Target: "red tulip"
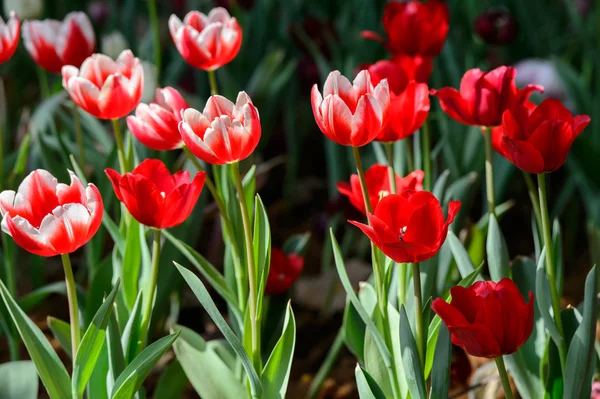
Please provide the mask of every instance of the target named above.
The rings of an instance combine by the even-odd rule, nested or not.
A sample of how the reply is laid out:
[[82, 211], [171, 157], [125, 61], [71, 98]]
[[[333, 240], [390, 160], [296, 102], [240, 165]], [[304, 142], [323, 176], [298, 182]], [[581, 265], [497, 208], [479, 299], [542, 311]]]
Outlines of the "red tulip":
[[149, 148], [160, 151], [177, 149], [184, 145], [178, 130], [178, 125], [181, 120], [181, 112], [189, 107], [187, 103], [178, 91], [170, 87], [161, 89], [157, 89], [154, 101], [150, 104], [139, 104], [136, 109], [136, 116], [127, 116], [127, 124], [129, 129], [138, 140]]
[[230, 16], [226, 9], [218, 7], [211, 10], [207, 16], [197, 11], [191, 11], [185, 17], [183, 23], [176, 15], [171, 15], [169, 22], [170, 33], [178, 51], [187, 62], [194, 67], [209, 71], [214, 70], [232, 61], [236, 56], [241, 46], [242, 38], [242, 31], [236, 19]]
[[107, 168], [105, 171], [113, 186], [117, 198], [124, 203], [129, 212], [137, 221], [146, 226], [161, 229], [174, 227], [185, 221], [189, 216], [198, 200], [206, 178], [205, 171], [197, 172], [190, 184], [190, 175], [188, 171], [180, 171], [172, 175], [162, 161], [155, 159], [146, 159], [131, 172], [121, 176], [117, 171]]
[[7, 234], [11, 235], [17, 245], [30, 252], [40, 256], [52, 256], [72, 253], [85, 244], [94, 236], [101, 224], [104, 209], [101, 195], [96, 186], [90, 183], [87, 187], [70, 171], [71, 181], [70, 185], [58, 183], [55, 177], [45, 170], [38, 169], [30, 173], [19, 186], [18, 191], [6, 190], [0, 193], [0, 211], [3, 217], [2, 228]]
[[[382, 198], [387, 196], [391, 193], [389, 174], [387, 165], [379, 164], [375, 164], [366, 171], [365, 176], [366, 184], [369, 195], [372, 208], [375, 213], [378, 204]], [[342, 182], [337, 183], [337, 187], [340, 193], [348, 197], [352, 205], [362, 213], [366, 215], [366, 211], [358, 175], [354, 174], [350, 176], [350, 183]], [[417, 170], [402, 178], [396, 175], [396, 184], [397, 192], [400, 193], [405, 190], [422, 191], [422, 184], [424, 176], [424, 171]]]
[[487, 73], [477, 69], [472, 69], [466, 72], [461, 81], [460, 92], [453, 88], [446, 87], [436, 91], [432, 89], [432, 94], [439, 97], [442, 109], [452, 118], [463, 124], [490, 127], [499, 125], [502, 120], [502, 113], [518, 104], [522, 104], [526, 102], [533, 91], [543, 91], [543, 87], [538, 85], [528, 85], [519, 91], [514, 82], [516, 71], [513, 67], [501, 66]]
[[338, 71], [331, 72], [325, 82], [322, 96], [316, 84], [312, 87], [311, 96], [311, 102], [316, 122], [323, 133], [331, 140], [341, 145], [359, 147], [372, 142], [381, 131], [387, 122], [390, 104], [390, 94], [387, 80], [383, 80], [374, 87], [368, 71], [362, 70], [357, 76], [352, 83]]
[[84, 61], [80, 69], [70, 65], [62, 68], [63, 86], [77, 105], [87, 112], [100, 119], [116, 119], [126, 116], [139, 104], [143, 90], [143, 70], [140, 60], [134, 56], [130, 50], [124, 50], [115, 61], [102, 54], [94, 54]]
[[553, 99], [547, 99], [531, 111], [526, 106], [520, 105], [504, 112], [501, 126], [494, 129], [492, 134], [493, 144], [496, 150], [520, 169], [530, 173], [536, 174], [554, 171], [562, 166], [566, 159], [571, 145], [584, 128], [591, 122], [590, 116], [584, 115], [572, 116], [571, 112], [564, 107], [560, 101]]
[[369, 226], [355, 221], [349, 221], [358, 227], [369, 237], [371, 241], [389, 257], [399, 263], [411, 263], [424, 261], [434, 256], [446, 239], [448, 227], [453, 221], [460, 208], [460, 201], [450, 201], [447, 220], [445, 222], [440, 203], [432, 193], [425, 191], [417, 191], [405, 190], [400, 194], [392, 194], [387, 196], [380, 201], [373, 214], [367, 214]]
[[486, 43], [492, 45], [502, 45], [507, 44], [513, 41], [517, 34], [517, 22], [516, 20], [509, 10], [503, 7], [494, 7], [484, 12], [477, 17], [474, 28], [478, 36]]
[[190, 108], [182, 111], [182, 120], [179, 124], [179, 131], [183, 140], [192, 153], [207, 163], [221, 165], [240, 161], [248, 157], [254, 150], [260, 141], [261, 133], [261, 128], [258, 111], [248, 95], [244, 92], [239, 92], [235, 105], [224, 97], [217, 95], [209, 97], [203, 112]]
[[280, 249], [272, 247], [269, 273], [265, 288], [265, 295], [280, 295], [286, 292], [297, 279], [303, 268], [304, 264], [304, 258], [294, 253], [287, 255]]
[[6, 23], [0, 15], [0, 64], [2, 64], [11, 58], [15, 52], [18, 45], [21, 25], [19, 20], [14, 12], [11, 12], [10, 17]]
[[529, 302], [526, 304], [520, 292], [512, 280], [505, 278], [496, 283], [491, 281], [478, 281], [468, 288], [457, 286], [450, 289], [452, 298], [449, 304], [439, 297], [432, 302], [432, 309], [443, 321], [452, 335], [452, 342], [456, 345], [461, 347], [472, 356], [492, 358], [516, 352], [529, 338], [533, 330], [534, 306], [533, 293], [529, 292]]
[[383, 79], [387, 79], [390, 89], [390, 107], [388, 123], [375, 140], [385, 142], [390, 142], [397, 141], [410, 136], [421, 127], [428, 115], [430, 107], [429, 94], [427, 84], [409, 81], [401, 66], [391, 61], [384, 60], [367, 67], [374, 85], [377, 84]]
[[53, 19], [28, 21], [23, 23], [23, 38], [26, 49], [37, 64], [49, 72], [60, 73], [63, 66], [70, 65], [78, 67], [94, 52], [96, 41], [93, 27], [86, 14], [82, 12], [70, 12], [62, 22]]
[[426, 57], [419, 55], [411, 56], [403, 54], [394, 54], [390, 60], [401, 67], [409, 80], [414, 80], [420, 83], [428, 83], [433, 67], [433, 62], [431, 57]]

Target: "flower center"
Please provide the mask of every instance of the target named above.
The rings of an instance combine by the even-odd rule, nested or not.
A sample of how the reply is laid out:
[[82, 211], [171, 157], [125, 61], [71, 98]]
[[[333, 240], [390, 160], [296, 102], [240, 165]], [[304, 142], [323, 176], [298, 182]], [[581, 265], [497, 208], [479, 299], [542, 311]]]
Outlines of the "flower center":
[[398, 238], [401, 242], [404, 242], [404, 236], [406, 233], [407, 226], [403, 226], [405, 227], [400, 228]]

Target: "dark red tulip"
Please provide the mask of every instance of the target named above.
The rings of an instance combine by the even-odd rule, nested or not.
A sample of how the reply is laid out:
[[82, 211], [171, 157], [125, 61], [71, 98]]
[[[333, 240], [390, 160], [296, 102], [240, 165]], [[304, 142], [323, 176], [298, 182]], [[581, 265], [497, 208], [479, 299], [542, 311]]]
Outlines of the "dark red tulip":
[[[382, 198], [388, 196], [391, 192], [388, 166], [381, 164], [375, 164], [365, 172], [365, 179], [373, 211], [375, 211], [379, 203]], [[337, 187], [340, 193], [348, 197], [352, 205], [363, 214], [366, 215], [366, 211], [358, 175], [352, 174], [350, 178], [350, 183], [344, 182], [337, 183]], [[417, 170], [402, 178], [396, 174], [396, 180], [397, 192], [401, 192], [405, 190], [422, 191], [422, 184], [424, 176], [424, 171]]]
[[288, 255], [282, 250], [278, 248], [272, 247], [269, 273], [265, 288], [265, 295], [280, 295], [286, 292], [297, 279], [303, 268], [304, 264], [304, 258], [294, 253]]
[[491, 127], [501, 125], [503, 111], [512, 108], [516, 105], [525, 103], [533, 91], [543, 91], [543, 87], [538, 85], [528, 85], [522, 89], [517, 89], [515, 82], [516, 71], [513, 67], [501, 66], [487, 73], [477, 69], [472, 69], [466, 72], [461, 80], [460, 91], [453, 88], [447, 87], [437, 90], [432, 90], [432, 94], [439, 98], [442, 109], [451, 117], [462, 124]]
[[504, 112], [501, 126], [494, 128], [492, 136], [492, 143], [497, 151], [520, 169], [535, 174], [551, 172], [561, 167], [565, 161], [571, 146], [576, 138], [592, 119], [587, 115], [572, 116], [571, 112], [563, 106], [559, 100], [547, 99], [532, 110], [522, 105], [518, 105], [512, 110], [508, 110]]
[[496, 7], [486, 11], [479, 15], [475, 22], [475, 31], [482, 40], [488, 44], [493, 45], [501, 45], [511, 43], [515, 38], [517, 34], [517, 24], [516, 20], [510, 12], [505, 7]]
[[520, 292], [512, 280], [505, 278], [496, 283], [491, 281], [480, 281], [467, 288], [459, 286], [454, 287], [450, 290], [452, 298], [450, 304], [440, 298], [433, 300], [432, 309], [443, 321], [452, 335], [452, 342], [456, 345], [461, 347], [472, 356], [492, 358], [516, 352], [528, 339], [532, 333], [533, 329], [534, 306], [533, 293], [529, 292], [529, 303], [525, 302]]
[[380, 201], [373, 214], [367, 214], [369, 226], [355, 221], [349, 221], [358, 227], [369, 237], [372, 242], [390, 258], [399, 263], [410, 263], [424, 261], [434, 256], [446, 239], [449, 226], [453, 221], [461, 206], [460, 201], [453, 201], [449, 203], [447, 218], [444, 222], [444, 216], [439, 202], [433, 194], [427, 191], [416, 191], [406, 190], [399, 194], [394, 194], [387, 196]]

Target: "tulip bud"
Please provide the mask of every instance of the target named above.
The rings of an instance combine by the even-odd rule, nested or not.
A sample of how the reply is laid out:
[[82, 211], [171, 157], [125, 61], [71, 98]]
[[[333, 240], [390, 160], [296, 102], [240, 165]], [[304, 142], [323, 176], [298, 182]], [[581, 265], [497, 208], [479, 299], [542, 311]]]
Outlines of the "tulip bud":
[[124, 36], [118, 31], [114, 31], [102, 37], [101, 44], [101, 50], [102, 54], [106, 55], [111, 58], [115, 59], [119, 56], [121, 52], [129, 48], [129, 46]]
[[475, 30], [478, 36], [486, 43], [492, 45], [500, 45], [507, 44], [513, 41], [517, 34], [517, 24], [516, 20], [510, 12], [505, 7], [496, 7], [488, 10], [481, 14], [475, 21]]
[[93, 1], [88, 5], [88, 9], [87, 13], [94, 24], [101, 25], [107, 22], [108, 18], [110, 14], [110, 9], [109, 5], [105, 2], [101, 1]]
[[28, 19], [37, 19], [42, 15], [44, 2], [41, 0], [4, 0], [4, 9], [5, 15], [10, 15], [11, 11], [14, 11], [21, 20]]

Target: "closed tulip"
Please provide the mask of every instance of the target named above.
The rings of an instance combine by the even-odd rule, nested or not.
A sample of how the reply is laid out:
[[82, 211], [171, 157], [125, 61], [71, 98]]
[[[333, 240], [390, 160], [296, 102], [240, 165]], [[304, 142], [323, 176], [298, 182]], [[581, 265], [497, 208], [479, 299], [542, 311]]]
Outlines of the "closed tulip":
[[63, 21], [51, 20], [53, 19], [27, 21], [23, 23], [23, 38], [26, 49], [37, 64], [48, 72], [60, 73], [63, 66], [68, 65], [78, 67], [94, 52], [96, 41], [93, 28], [86, 14], [82, 12], [70, 12]]
[[105, 171], [113, 186], [116, 196], [125, 206], [131, 215], [141, 224], [158, 229], [170, 228], [179, 225], [188, 218], [197, 202], [200, 195], [207, 175], [202, 171], [198, 172], [190, 183], [190, 175], [188, 171], [179, 171], [172, 175], [162, 161], [155, 159], [146, 159], [135, 168], [132, 172], [121, 175], [115, 170], [107, 169]]
[[6, 24], [1, 16], [0, 18], [0, 64], [2, 64], [11, 58], [15, 52], [18, 45], [21, 24], [15, 13], [11, 12]]
[[63, 86], [77, 105], [87, 112], [100, 119], [116, 119], [126, 116], [139, 104], [143, 90], [143, 70], [140, 60], [134, 56], [130, 50], [124, 50], [115, 61], [102, 54], [94, 54], [83, 62], [80, 70], [71, 64], [62, 68]]
[[484, 72], [478, 69], [472, 69], [466, 72], [461, 80], [460, 91], [448, 87], [437, 90], [432, 90], [432, 94], [438, 97], [442, 108], [450, 117], [463, 124], [489, 127], [498, 126], [502, 121], [502, 115], [505, 110], [510, 109], [517, 105], [526, 103], [533, 91], [543, 91], [543, 87], [538, 85], [528, 85], [522, 89], [517, 89], [515, 82], [516, 71], [513, 67], [501, 66], [489, 72]]
[[273, 247], [271, 250], [270, 267], [265, 289], [265, 295], [280, 295], [286, 292], [298, 278], [304, 266], [304, 258], [294, 253], [288, 255], [281, 249]]
[[586, 115], [572, 116], [571, 112], [563, 106], [560, 101], [553, 99], [547, 99], [532, 110], [525, 106], [517, 106], [512, 110], [508, 110], [503, 114], [502, 125], [494, 129], [492, 136], [495, 149], [507, 159], [523, 171], [537, 174], [554, 171], [563, 165], [573, 142], [582, 131], [591, 121], [590, 117]]
[[236, 19], [230, 16], [226, 9], [218, 7], [211, 10], [208, 15], [195, 11], [189, 12], [185, 17], [183, 23], [176, 15], [171, 15], [169, 22], [169, 29], [173, 40], [178, 51], [189, 64], [196, 68], [209, 71], [214, 70], [232, 61], [239, 51], [242, 41], [242, 31]]
[[[376, 164], [369, 168], [365, 173], [366, 184], [373, 210], [375, 212], [380, 200], [391, 193], [389, 174], [389, 166], [381, 164]], [[342, 182], [337, 183], [337, 187], [340, 193], [348, 197], [352, 205], [362, 213], [366, 215], [366, 211], [358, 175], [354, 174], [350, 176], [350, 183]], [[416, 170], [405, 177], [396, 176], [396, 187], [398, 194], [405, 190], [420, 191], [423, 189], [422, 184], [424, 176], [424, 172], [420, 170]]]
[[180, 148], [184, 145], [178, 129], [178, 125], [181, 120], [182, 111], [188, 108], [187, 103], [178, 91], [171, 87], [167, 87], [162, 89], [157, 89], [154, 101], [149, 104], [142, 103], [137, 106], [135, 116], [127, 116], [127, 125], [132, 134], [143, 144], [152, 149], [160, 151]]
[[374, 88], [369, 72], [363, 69], [356, 77], [352, 83], [338, 71], [331, 72], [325, 82], [322, 95], [315, 84], [311, 90], [311, 101], [314, 117], [321, 131], [331, 140], [341, 145], [359, 147], [372, 142], [383, 129], [387, 123], [390, 105], [390, 92], [387, 79], [381, 80]]
[[7, 190], [0, 193], [0, 211], [2, 215], [2, 230], [11, 236], [17, 245], [30, 252], [45, 257], [72, 253], [85, 244], [94, 236], [101, 224], [104, 209], [102, 198], [98, 189], [92, 184], [85, 185], [70, 171], [71, 180], [70, 185], [59, 183], [55, 177], [45, 170], [39, 169], [30, 173], [19, 186], [17, 191]]
[[459, 286], [453, 287], [450, 291], [452, 299], [449, 304], [439, 297], [432, 302], [432, 308], [445, 324], [452, 335], [452, 342], [466, 351], [470, 355], [479, 357], [494, 358], [516, 352], [528, 339], [532, 333], [534, 324], [534, 308], [533, 293], [529, 292], [529, 300], [526, 304], [518, 289], [512, 280], [505, 278], [496, 283], [491, 281], [480, 281], [467, 288]]
[[184, 142], [193, 154], [207, 163], [221, 165], [240, 161], [248, 157], [254, 150], [260, 141], [261, 133], [261, 128], [258, 111], [248, 95], [244, 92], [239, 92], [235, 105], [224, 97], [217, 95], [211, 96], [207, 102], [203, 112], [190, 108], [182, 111], [182, 119], [179, 125], [179, 131]]
[[361, 229], [377, 247], [390, 258], [399, 263], [411, 263], [424, 261], [434, 256], [446, 239], [449, 226], [453, 221], [460, 208], [460, 201], [450, 201], [448, 208], [448, 214], [446, 222], [439, 202], [432, 193], [425, 191], [417, 191], [405, 190], [401, 193], [388, 195], [380, 201], [373, 213], [367, 213], [369, 226], [355, 221], [350, 222]]

